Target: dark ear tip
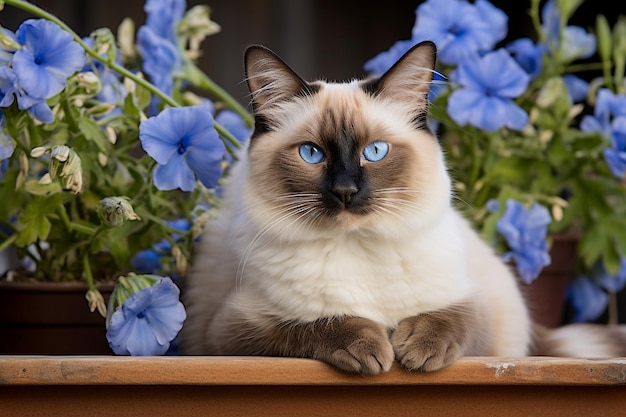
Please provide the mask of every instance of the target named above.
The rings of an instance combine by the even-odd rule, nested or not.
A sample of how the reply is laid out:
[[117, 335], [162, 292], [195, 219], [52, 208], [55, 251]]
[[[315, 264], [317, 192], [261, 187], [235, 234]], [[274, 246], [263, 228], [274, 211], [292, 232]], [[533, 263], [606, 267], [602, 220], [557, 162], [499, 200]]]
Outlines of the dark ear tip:
[[426, 41], [422, 41], [417, 44], [412, 48], [410, 49], [429, 49], [431, 50], [433, 55], [437, 55], [437, 47], [435, 43], [429, 40], [424, 40]]
[[251, 44], [247, 46], [245, 52], [246, 54], [250, 52], [252, 52], [256, 50], [265, 50], [269, 49], [264, 46], [259, 44]]
[[271, 56], [276, 56], [276, 55], [273, 51], [266, 47], [262, 45], [258, 44], [252, 44], [247, 47], [243, 56], [247, 59], [252, 56], [256, 54], [262, 54], [260, 55], [266, 54], [273, 55]]

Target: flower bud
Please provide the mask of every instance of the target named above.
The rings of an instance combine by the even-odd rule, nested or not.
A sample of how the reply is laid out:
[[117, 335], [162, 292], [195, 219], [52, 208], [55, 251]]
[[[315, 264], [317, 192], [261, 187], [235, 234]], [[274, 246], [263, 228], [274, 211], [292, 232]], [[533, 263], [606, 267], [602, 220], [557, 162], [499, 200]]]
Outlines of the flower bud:
[[562, 79], [558, 77], [549, 78], [540, 91], [536, 101], [538, 106], [541, 108], [545, 108], [550, 106], [566, 92], [564, 83]]
[[113, 227], [121, 225], [127, 220], [140, 220], [140, 218], [134, 211], [128, 197], [108, 197], [101, 200], [98, 210], [98, 214], [101, 220], [106, 224]]
[[99, 152], [97, 156], [99, 164], [103, 167], [107, 165], [108, 161], [108, 156], [105, 154], [101, 152]]
[[135, 38], [134, 40], [135, 26], [133, 20], [127, 17], [128, 18], [123, 19], [121, 23], [118, 28], [117, 34], [118, 42], [119, 47], [121, 52], [124, 57], [132, 58], [136, 56], [137, 54], [135, 47]]
[[106, 305], [103, 297], [99, 290], [95, 289], [91, 289], [86, 293], [86, 297], [91, 312], [93, 312], [97, 309], [99, 313], [100, 313], [102, 317], [106, 317], [107, 311]]
[[162, 277], [154, 275], [138, 275], [131, 273], [127, 276], [120, 276], [109, 299], [107, 311], [106, 327], [108, 328], [112, 314], [114, 313], [117, 308], [124, 304], [125, 301], [133, 295], [146, 288], [150, 287], [160, 280]]
[[0, 48], [9, 51], [16, 51], [22, 48], [22, 45], [14, 38], [13, 34], [0, 28]]
[[73, 194], [78, 194], [82, 191], [83, 187], [82, 169], [72, 174], [67, 176], [67, 178], [64, 188], [71, 190], [75, 193]]
[[561, 206], [557, 205], [553, 205], [551, 209], [552, 216], [555, 221], [558, 222], [562, 220], [563, 216], [563, 209]]
[[68, 146], [62, 145], [60, 146], [56, 146], [52, 148], [51, 153], [51, 158], [57, 159], [58, 161], [62, 162], [66, 162], [69, 157], [70, 152], [70, 148]]
[[177, 244], [172, 247], [172, 254], [175, 260], [176, 272], [181, 276], [185, 276], [187, 272], [188, 268], [188, 261], [186, 257], [183, 252]]
[[48, 151], [48, 147], [44, 146], [38, 146], [40, 147], [36, 147], [31, 150], [30, 156], [34, 158], [38, 158], [42, 156]]
[[87, 94], [94, 95], [101, 91], [102, 87], [101, 81], [97, 75], [91, 71], [87, 71], [76, 74], [75, 78], [79, 86], [83, 88]]
[[81, 159], [75, 151], [67, 146], [62, 145], [53, 147], [50, 152], [51, 156], [49, 167], [50, 178], [53, 180], [59, 177], [62, 181], [63, 187], [72, 191], [76, 194], [80, 193], [83, 187], [82, 168]]
[[200, 45], [206, 36], [209, 36], [217, 33], [222, 29], [219, 25], [210, 19], [210, 8], [205, 5], [196, 5], [188, 10], [178, 25], [179, 32], [184, 36], [189, 38], [189, 44], [190, 58], [194, 59], [198, 57], [200, 53]]
[[47, 185], [52, 183], [52, 178], [51, 178], [49, 173], [46, 173], [39, 179], [38, 183], [42, 185]]
[[115, 37], [109, 28], [104, 27], [95, 30], [90, 35], [94, 42], [94, 49], [100, 54], [106, 54], [107, 60], [111, 62], [115, 62], [117, 55], [117, 50]]
[[23, 152], [20, 152], [18, 160], [19, 162], [19, 170], [18, 175], [16, 180], [15, 189], [16, 190], [20, 189], [24, 183], [28, 175], [29, 169], [29, 164], [27, 155]]
[[105, 129], [105, 133], [107, 138], [111, 144], [116, 144], [117, 140], [117, 134], [114, 128], [110, 126], [107, 126]]

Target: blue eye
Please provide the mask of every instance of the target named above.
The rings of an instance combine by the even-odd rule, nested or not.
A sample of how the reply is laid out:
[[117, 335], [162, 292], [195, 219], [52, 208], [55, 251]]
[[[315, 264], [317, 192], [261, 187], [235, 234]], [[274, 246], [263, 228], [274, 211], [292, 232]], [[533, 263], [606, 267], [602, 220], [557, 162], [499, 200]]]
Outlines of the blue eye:
[[369, 144], [365, 147], [363, 151], [363, 155], [367, 161], [373, 162], [377, 162], [381, 160], [388, 154], [389, 148], [389, 144], [383, 141], [376, 141]]
[[324, 159], [324, 155], [323, 151], [319, 149], [316, 145], [310, 142], [302, 144], [299, 148], [299, 153], [302, 159], [306, 162], [310, 164], [318, 164]]

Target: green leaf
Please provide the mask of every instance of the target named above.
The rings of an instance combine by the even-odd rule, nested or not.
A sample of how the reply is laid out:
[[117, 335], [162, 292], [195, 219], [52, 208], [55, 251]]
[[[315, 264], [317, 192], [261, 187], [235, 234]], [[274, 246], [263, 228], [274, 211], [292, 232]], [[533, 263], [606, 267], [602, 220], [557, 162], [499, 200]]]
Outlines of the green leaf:
[[105, 133], [97, 123], [91, 119], [87, 117], [81, 117], [77, 119], [78, 127], [80, 131], [85, 137], [86, 139], [95, 143], [98, 148], [101, 152], [107, 153], [111, 145], [107, 138]]
[[596, 18], [596, 29], [597, 49], [600, 56], [603, 61], [609, 61], [611, 53], [612, 47], [612, 39], [610, 27], [607, 20], [605, 16], [599, 14]]
[[513, 182], [528, 178], [528, 173], [531, 162], [523, 158], [509, 157], [511, 158], [503, 158], [496, 161], [489, 172], [484, 179], [484, 183], [504, 183]]
[[600, 259], [605, 250], [606, 236], [600, 227], [595, 227], [588, 231], [583, 235], [579, 244], [579, 252], [586, 266], [590, 268]]
[[615, 245], [608, 244], [602, 258], [602, 262], [604, 266], [609, 274], [613, 275], [617, 274], [620, 268], [620, 263], [621, 259], [620, 255], [616, 249]]
[[124, 114], [136, 119], [139, 119], [140, 115], [140, 110], [136, 104], [132, 94], [128, 94], [127, 95], [124, 100], [123, 109]]
[[46, 240], [51, 230], [51, 223], [48, 217], [54, 210], [53, 208], [59, 206], [62, 201], [62, 194], [54, 194], [52, 197], [42, 198], [35, 199], [24, 208], [18, 219], [18, 238], [16, 242], [17, 246], [26, 246], [38, 240]]
[[58, 181], [54, 181], [48, 184], [41, 184], [38, 180], [30, 179], [25, 182], [24, 186], [25, 190], [31, 194], [38, 196], [46, 196], [58, 193], [62, 191], [60, 183]]
[[39, 216], [31, 219], [18, 231], [18, 238], [16, 241], [16, 245], [21, 246], [26, 246], [35, 242], [38, 240], [46, 240], [51, 228], [51, 224], [47, 217], [43, 216]]

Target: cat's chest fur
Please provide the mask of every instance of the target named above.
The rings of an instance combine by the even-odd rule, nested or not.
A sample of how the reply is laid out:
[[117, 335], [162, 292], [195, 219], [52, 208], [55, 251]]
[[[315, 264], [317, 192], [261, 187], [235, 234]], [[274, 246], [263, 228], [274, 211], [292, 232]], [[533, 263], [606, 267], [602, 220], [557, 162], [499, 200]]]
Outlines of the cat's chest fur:
[[246, 292], [247, 287], [275, 309], [275, 313], [288, 320], [311, 321], [322, 317], [343, 316], [360, 316], [394, 327], [402, 319], [409, 316], [446, 307], [466, 298], [472, 290], [472, 284], [467, 274], [463, 244], [451, 233], [457, 220], [454, 212], [450, 211], [441, 223], [429, 229], [394, 240], [374, 235], [364, 236], [357, 233], [341, 233], [304, 241], [261, 240], [246, 262], [242, 273], [240, 291]]

